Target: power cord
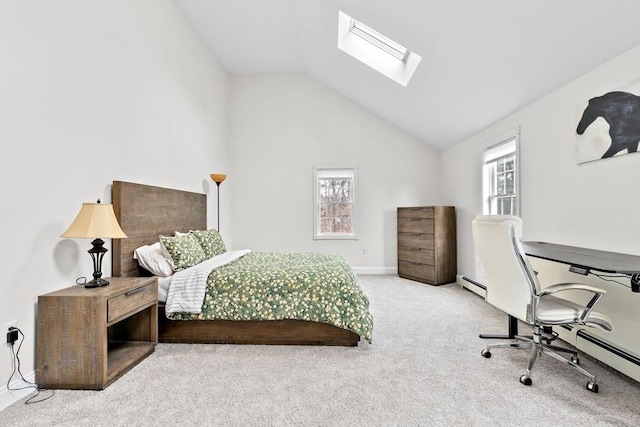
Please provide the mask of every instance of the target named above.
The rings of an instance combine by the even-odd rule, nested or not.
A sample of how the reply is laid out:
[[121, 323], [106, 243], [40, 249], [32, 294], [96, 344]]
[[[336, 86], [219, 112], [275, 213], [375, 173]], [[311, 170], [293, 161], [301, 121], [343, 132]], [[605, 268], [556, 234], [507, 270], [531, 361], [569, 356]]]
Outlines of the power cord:
[[[36, 403], [44, 401], [49, 399], [55, 395], [55, 390], [49, 390], [52, 394], [38, 400], [34, 400], [44, 389], [39, 388], [36, 384], [26, 380], [21, 372], [19, 354], [23, 341], [24, 343], [25, 336], [19, 328], [15, 327], [11, 327], [8, 331], [17, 331], [21, 337], [21, 339], [16, 352], [14, 346], [15, 342], [10, 343], [12, 355], [12, 372], [7, 382], [6, 390], [17, 391], [31, 388], [35, 389], [37, 393], [26, 400], [24, 404]], [[17, 373], [22, 382], [26, 383], [27, 385], [22, 387], [14, 388], [10, 387], [11, 380], [14, 376]]]
[[614, 278], [626, 278], [629, 276], [622, 275], [595, 273], [592, 271], [590, 273], [604, 281], [614, 282], [628, 288], [631, 288], [631, 286], [625, 284], [617, 280], [614, 280]]

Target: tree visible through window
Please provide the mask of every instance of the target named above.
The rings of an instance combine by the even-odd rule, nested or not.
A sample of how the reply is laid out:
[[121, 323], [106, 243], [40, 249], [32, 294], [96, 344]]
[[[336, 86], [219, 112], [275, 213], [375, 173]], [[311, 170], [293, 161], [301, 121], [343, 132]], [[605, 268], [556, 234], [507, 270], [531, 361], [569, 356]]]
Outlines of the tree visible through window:
[[502, 215], [519, 215], [519, 199], [518, 166], [517, 145], [518, 135], [517, 131], [501, 139], [498, 143], [489, 145], [483, 152], [483, 214]]
[[355, 201], [356, 181], [355, 168], [341, 168], [315, 167], [314, 171], [315, 183], [315, 227], [314, 238], [318, 239], [327, 238], [356, 238], [356, 205]]
[[319, 186], [320, 192], [319, 196], [320, 212], [320, 234], [335, 233], [351, 233], [352, 229], [352, 193], [353, 181], [350, 179], [324, 179], [319, 179]]

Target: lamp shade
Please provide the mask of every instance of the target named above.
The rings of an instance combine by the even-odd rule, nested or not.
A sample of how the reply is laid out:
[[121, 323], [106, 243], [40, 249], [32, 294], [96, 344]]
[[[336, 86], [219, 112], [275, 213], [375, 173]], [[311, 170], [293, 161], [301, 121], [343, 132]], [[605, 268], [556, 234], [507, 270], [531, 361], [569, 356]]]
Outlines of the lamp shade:
[[219, 185], [221, 183], [226, 179], [227, 175], [225, 174], [210, 174], [211, 179]]
[[99, 203], [84, 203], [72, 224], [60, 237], [67, 238], [105, 238], [118, 239], [127, 237], [119, 225], [114, 212], [112, 204], [103, 204]]

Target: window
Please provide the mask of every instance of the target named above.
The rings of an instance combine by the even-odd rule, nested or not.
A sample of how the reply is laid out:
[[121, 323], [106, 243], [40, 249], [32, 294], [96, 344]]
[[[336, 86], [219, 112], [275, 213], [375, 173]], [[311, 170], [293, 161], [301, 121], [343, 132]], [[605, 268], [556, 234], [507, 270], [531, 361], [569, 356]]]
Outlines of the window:
[[338, 17], [338, 48], [353, 57], [403, 86], [407, 86], [422, 59], [420, 55], [408, 50], [408, 49], [339, 10]]
[[350, 19], [350, 32], [358, 36], [386, 52], [396, 58], [404, 62], [405, 62], [409, 52], [405, 47], [398, 44], [392, 40], [379, 33], [360, 22], [354, 19]]
[[519, 216], [519, 204], [520, 200], [519, 187], [519, 158], [518, 154], [519, 136], [519, 129], [516, 129], [486, 145], [483, 150], [482, 157], [482, 214], [501, 215], [514, 215]]
[[314, 239], [357, 239], [356, 202], [356, 167], [314, 167]]

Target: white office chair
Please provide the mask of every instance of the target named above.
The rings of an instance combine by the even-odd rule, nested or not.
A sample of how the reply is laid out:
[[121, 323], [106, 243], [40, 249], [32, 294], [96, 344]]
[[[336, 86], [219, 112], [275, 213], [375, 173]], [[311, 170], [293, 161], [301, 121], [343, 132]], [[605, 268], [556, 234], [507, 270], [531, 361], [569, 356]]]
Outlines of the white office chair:
[[[522, 222], [517, 216], [477, 216], [472, 225], [473, 235], [476, 251], [487, 277], [486, 301], [500, 310], [533, 326], [533, 335], [529, 337], [517, 335], [514, 340], [506, 343], [489, 344], [482, 352], [483, 357], [491, 358], [491, 348], [531, 348], [531, 355], [524, 375], [520, 376], [520, 382], [525, 385], [532, 385], [531, 372], [537, 357], [546, 354], [573, 367], [588, 377], [587, 390], [598, 393], [596, 377], [580, 367], [577, 352], [560, 347], [549, 345], [553, 337], [544, 336], [543, 328], [555, 325], [581, 325], [600, 328], [607, 331], [612, 331], [613, 327], [609, 319], [603, 314], [593, 311], [593, 307], [606, 291], [584, 284], [566, 283], [552, 285], [542, 291], [535, 273], [528, 262], [521, 246]], [[585, 306], [551, 295], [566, 290], [581, 291], [592, 297]], [[570, 359], [561, 356], [558, 351], [572, 354]]]

